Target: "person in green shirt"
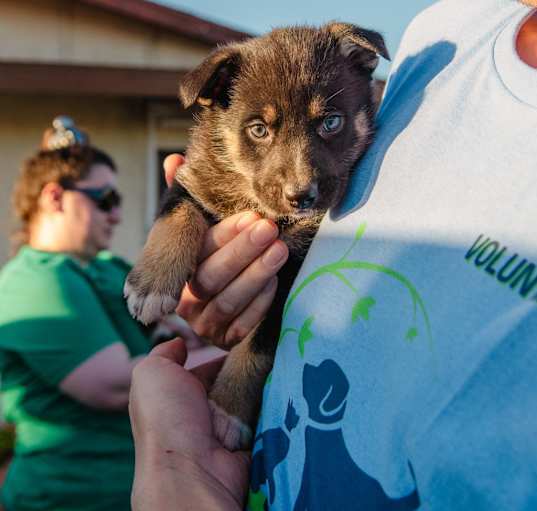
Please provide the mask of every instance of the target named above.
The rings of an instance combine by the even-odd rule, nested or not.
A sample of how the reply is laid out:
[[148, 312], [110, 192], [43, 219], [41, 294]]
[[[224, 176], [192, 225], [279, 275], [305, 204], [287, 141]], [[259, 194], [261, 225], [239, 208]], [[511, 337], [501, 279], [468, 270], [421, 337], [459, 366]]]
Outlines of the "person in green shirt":
[[5, 419], [16, 426], [15, 452], [1, 494], [2, 504], [7, 511], [45, 510], [118, 511], [130, 509], [130, 494], [134, 470], [134, 450], [127, 408], [132, 369], [151, 347], [146, 331], [129, 315], [122, 294], [123, 282], [129, 270], [127, 263], [107, 252], [114, 230], [121, 219], [120, 196], [116, 188], [116, 166], [108, 155], [89, 144], [87, 136], [67, 117], [54, 119], [53, 128], [45, 132], [41, 149], [24, 164], [13, 194], [14, 209], [21, 225], [17, 238], [19, 250], [0, 272], [0, 371], [2, 379], [2, 403]]

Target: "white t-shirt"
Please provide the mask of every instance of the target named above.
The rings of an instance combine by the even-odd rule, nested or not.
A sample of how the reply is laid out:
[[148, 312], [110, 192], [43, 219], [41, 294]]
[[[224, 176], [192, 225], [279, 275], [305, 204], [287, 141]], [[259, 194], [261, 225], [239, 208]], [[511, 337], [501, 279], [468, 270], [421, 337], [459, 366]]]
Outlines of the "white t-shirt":
[[537, 510], [537, 71], [520, 61], [514, 46], [516, 33], [531, 8], [510, 0], [442, 0], [419, 15], [408, 29], [397, 55], [379, 116], [377, 139], [357, 168], [345, 200], [325, 218], [288, 299], [274, 369], [267, 382], [254, 451], [249, 508], [254, 509], [363, 510]]

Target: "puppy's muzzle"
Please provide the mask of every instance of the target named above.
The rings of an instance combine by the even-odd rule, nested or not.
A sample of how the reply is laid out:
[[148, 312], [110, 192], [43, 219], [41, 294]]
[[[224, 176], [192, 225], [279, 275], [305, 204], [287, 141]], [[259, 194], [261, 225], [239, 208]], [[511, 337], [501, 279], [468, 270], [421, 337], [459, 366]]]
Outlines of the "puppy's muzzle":
[[305, 187], [298, 187], [294, 185], [286, 185], [284, 188], [284, 196], [287, 203], [292, 209], [305, 210], [312, 208], [318, 197], [318, 187], [316, 183], [312, 183]]

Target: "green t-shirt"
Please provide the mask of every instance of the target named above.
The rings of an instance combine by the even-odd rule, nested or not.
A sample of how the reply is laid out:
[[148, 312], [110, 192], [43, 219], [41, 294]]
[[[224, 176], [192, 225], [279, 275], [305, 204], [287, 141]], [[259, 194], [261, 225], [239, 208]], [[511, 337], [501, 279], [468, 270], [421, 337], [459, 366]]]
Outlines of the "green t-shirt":
[[16, 425], [15, 455], [2, 490], [3, 501], [8, 510], [101, 511], [130, 509], [129, 500], [133, 476], [134, 452], [129, 420], [127, 412], [106, 412], [87, 407], [59, 391], [58, 384], [79, 365], [104, 348], [118, 342], [123, 342], [133, 357], [148, 352], [149, 341], [141, 327], [129, 315], [122, 294], [123, 283], [130, 266], [108, 253], [101, 253], [87, 266], [83, 266], [65, 254], [44, 252], [25, 247], [0, 272], [0, 369], [2, 380], [2, 402], [5, 419]]

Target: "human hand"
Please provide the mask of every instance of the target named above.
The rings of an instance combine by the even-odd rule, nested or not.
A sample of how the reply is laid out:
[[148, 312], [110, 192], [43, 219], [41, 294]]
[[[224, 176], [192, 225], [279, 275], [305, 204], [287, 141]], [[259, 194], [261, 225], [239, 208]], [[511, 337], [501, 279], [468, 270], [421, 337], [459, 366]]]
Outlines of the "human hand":
[[186, 358], [186, 350], [183, 342], [177, 339], [159, 345], [134, 369], [130, 397], [129, 407], [136, 452], [135, 477], [132, 496], [132, 507], [134, 511], [185, 509], [242, 509], [246, 497], [250, 459], [247, 452], [231, 452], [222, 447], [213, 434], [211, 414], [208, 403], [207, 392], [220, 368], [223, 359], [214, 361], [189, 371], [182, 367]]
[[[208, 230], [199, 260], [199, 265], [193, 277], [183, 290], [176, 312], [186, 320], [197, 335], [208, 338], [217, 346], [228, 349], [239, 342], [250, 333], [265, 316], [273, 300], [277, 287], [277, 273], [288, 258], [288, 247], [278, 238], [278, 228], [272, 221], [260, 218], [258, 214], [251, 212], [234, 214]], [[172, 183], [177, 170], [185, 161], [181, 155], [174, 154], [167, 157], [164, 163], [167, 185]]]
[[193, 332], [187, 322], [175, 313], [172, 314], [169, 314], [160, 319], [151, 333], [151, 339], [154, 346], [163, 342], [171, 340], [177, 337], [181, 337], [185, 343], [188, 352], [208, 346], [202, 339]]

